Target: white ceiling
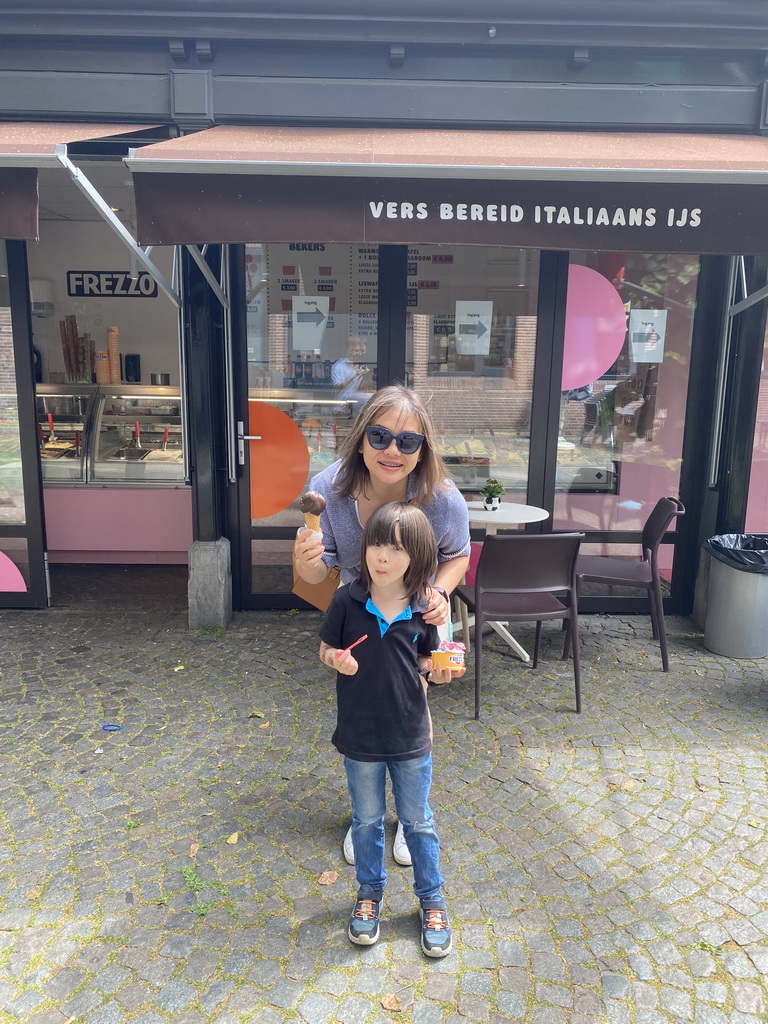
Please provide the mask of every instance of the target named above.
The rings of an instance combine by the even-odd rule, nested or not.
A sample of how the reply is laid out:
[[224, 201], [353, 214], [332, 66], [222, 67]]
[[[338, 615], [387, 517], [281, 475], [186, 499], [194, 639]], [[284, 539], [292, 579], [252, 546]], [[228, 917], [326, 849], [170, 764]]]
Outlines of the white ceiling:
[[[72, 181], [65, 168], [39, 169], [39, 221], [81, 221], [93, 222], [102, 219], [98, 212]], [[132, 206], [131, 175], [121, 158], [110, 160], [73, 160], [105, 200], [109, 206], [118, 208], [118, 217], [129, 225], [132, 219]]]

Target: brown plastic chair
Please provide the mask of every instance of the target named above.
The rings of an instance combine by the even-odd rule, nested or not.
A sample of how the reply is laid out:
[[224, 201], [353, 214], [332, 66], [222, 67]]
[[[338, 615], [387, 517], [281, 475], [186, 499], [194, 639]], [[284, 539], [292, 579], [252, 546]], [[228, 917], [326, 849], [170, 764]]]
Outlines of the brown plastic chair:
[[669, 671], [667, 642], [658, 564], [658, 549], [664, 535], [674, 518], [685, 514], [685, 508], [677, 498], [663, 497], [657, 502], [647, 519], [642, 532], [642, 558], [636, 561], [607, 556], [579, 555], [576, 565], [576, 574], [579, 587], [583, 581], [644, 589], [648, 592], [653, 639], [659, 640], [664, 671]]
[[475, 719], [479, 719], [482, 666], [482, 625], [490, 621], [536, 621], [535, 645], [532, 668], [538, 665], [542, 620], [561, 619], [569, 623], [563, 657], [567, 657], [570, 635], [574, 637], [573, 648], [574, 678], [577, 712], [581, 711], [580, 664], [575, 566], [580, 543], [584, 535], [580, 533], [546, 534], [489, 535], [485, 539], [477, 567], [474, 586], [460, 585], [454, 593], [475, 615]]

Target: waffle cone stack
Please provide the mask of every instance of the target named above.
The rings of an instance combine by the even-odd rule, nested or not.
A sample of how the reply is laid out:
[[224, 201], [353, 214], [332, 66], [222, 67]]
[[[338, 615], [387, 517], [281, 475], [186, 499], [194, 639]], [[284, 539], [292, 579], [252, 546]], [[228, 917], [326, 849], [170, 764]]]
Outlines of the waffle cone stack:
[[110, 373], [110, 369], [108, 352], [103, 350], [94, 352], [94, 363], [96, 382], [98, 384], [111, 384]]
[[119, 338], [119, 329], [116, 327], [107, 327], [107, 346], [109, 365], [109, 382], [113, 384], [120, 384], [121, 380]]

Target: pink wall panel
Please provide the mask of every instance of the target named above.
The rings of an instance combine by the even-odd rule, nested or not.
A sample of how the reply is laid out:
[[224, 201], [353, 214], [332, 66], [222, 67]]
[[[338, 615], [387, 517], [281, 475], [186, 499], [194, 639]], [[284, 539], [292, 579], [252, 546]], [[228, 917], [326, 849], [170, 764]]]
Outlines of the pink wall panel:
[[114, 562], [118, 561], [135, 562], [182, 563], [187, 561], [187, 549], [192, 542], [191, 490], [187, 488], [171, 489], [47, 488], [44, 494], [45, 516], [49, 554], [52, 561]]

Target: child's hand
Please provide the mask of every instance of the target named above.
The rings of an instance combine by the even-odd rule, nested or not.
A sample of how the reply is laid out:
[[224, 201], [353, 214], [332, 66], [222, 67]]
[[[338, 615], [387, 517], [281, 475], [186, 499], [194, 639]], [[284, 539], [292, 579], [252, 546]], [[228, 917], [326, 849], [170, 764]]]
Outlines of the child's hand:
[[336, 670], [342, 674], [349, 675], [353, 675], [357, 673], [359, 667], [356, 660], [350, 651], [342, 649], [336, 652], [333, 661], [333, 665]]
[[[452, 681], [453, 678], [460, 678], [466, 671], [466, 665], [459, 668], [449, 668], [441, 669], [429, 668], [429, 682], [438, 685], [444, 684]], [[429, 663], [430, 667], [432, 663], [430, 659]]]

